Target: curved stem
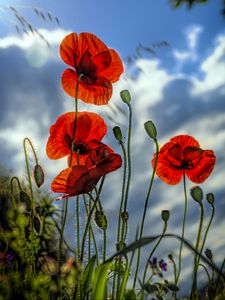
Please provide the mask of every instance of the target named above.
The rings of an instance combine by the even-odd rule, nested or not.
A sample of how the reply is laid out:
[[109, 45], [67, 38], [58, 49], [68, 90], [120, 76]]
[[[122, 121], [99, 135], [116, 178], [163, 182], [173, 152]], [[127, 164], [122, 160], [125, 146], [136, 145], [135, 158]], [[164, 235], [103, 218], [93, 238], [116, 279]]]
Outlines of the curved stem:
[[215, 296], [218, 288], [218, 287], [221, 275], [222, 274], [225, 263], [225, 259], [224, 259], [222, 264], [221, 267], [220, 272], [217, 279], [215, 290], [214, 294], [215, 292]]
[[[154, 139], [155, 144], [156, 148], [156, 157], [153, 169], [153, 171], [150, 182], [149, 187], [146, 198], [144, 208], [141, 225], [140, 232], [140, 234], [139, 239], [143, 238], [142, 237], [144, 225], [146, 215], [148, 204], [148, 203], [152, 188], [155, 175], [157, 162], [158, 161], [158, 157], [159, 147], [157, 139]], [[139, 268], [140, 260], [140, 247], [138, 250], [138, 253], [136, 267], [135, 275], [133, 284], [133, 288], [135, 288], [136, 284], [137, 277]]]
[[202, 267], [205, 271], [207, 275], [208, 279], [208, 287], [211, 283], [211, 281], [209, 273], [206, 267], [204, 266], [206, 265], [204, 265], [200, 263], [199, 262], [199, 267]]
[[183, 220], [182, 229], [182, 233], [181, 237], [182, 239], [180, 245], [179, 254], [178, 265], [178, 269], [177, 276], [175, 281], [175, 285], [177, 285], [180, 276], [181, 270], [181, 261], [182, 253], [183, 241], [185, 229], [186, 220], [187, 210], [187, 196], [186, 183], [186, 179], [185, 172], [183, 172], [183, 178], [184, 196], [185, 201], [184, 208]]
[[[198, 260], [199, 256], [195, 253], [194, 262], [194, 270], [193, 279], [191, 295], [191, 299], [196, 299], [198, 298], [197, 291], [197, 280], [198, 264]], [[202, 230], [204, 215], [204, 208], [202, 203], [199, 203], [201, 212], [200, 221], [199, 226], [198, 233], [196, 241], [196, 243], [195, 248], [197, 252], [199, 248], [199, 244]], [[200, 252], [201, 254], [201, 249]]]
[[34, 232], [33, 228], [34, 224], [34, 204], [33, 191], [31, 177], [29, 166], [27, 149], [26, 148], [26, 143], [28, 143], [29, 144], [34, 155], [35, 161], [37, 165], [38, 163], [38, 161], [36, 153], [32, 143], [30, 139], [26, 137], [23, 141], [23, 147], [25, 158], [26, 168], [28, 179], [30, 191], [31, 201], [31, 206], [30, 223], [31, 241], [31, 255], [33, 271], [36, 272], [35, 260], [34, 251], [34, 247], [33, 243], [34, 239]]
[[[202, 252], [203, 251], [206, 240], [210, 226], [211, 226], [214, 216], [215, 210], [215, 208], [213, 204], [211, 204], [212, 208], [211, 216], [209, 222], [207, 226], [203, 240], [203, 241], [200, 252], [201, 254]], [[200, 255], [198, 258], [198, 264], [200, 260]]]
[[162, 240], [165, 233], [167, 229], [167, 222], [164, 222], [164, 226], [162, 234], [160, 238], [152, 250], [148, 258], [145, 268], [143, 278], [143, 284], [144, 284], [146, 276], [148, 266], [151, 258], [155, 251], [159, 245], [161, 241]]

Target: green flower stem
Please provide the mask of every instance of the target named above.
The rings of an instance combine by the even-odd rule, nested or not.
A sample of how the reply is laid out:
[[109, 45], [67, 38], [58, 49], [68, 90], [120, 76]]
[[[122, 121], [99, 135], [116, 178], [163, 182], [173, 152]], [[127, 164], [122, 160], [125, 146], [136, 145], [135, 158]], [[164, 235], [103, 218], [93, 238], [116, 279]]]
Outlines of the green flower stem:
[[106, 258], [106, 254], [107, 240], [107, 233], [106, 229], [103, 229], [103, 262], [105, 262]]
[[199, 262], [199, 267], [202, 267], [205, 271], [207, 275], [208, 279], [208, 286], [212, 285], [211, 284], [211, 281], [209, 273], [206, 267], [204, 266], [206, 265], [204, 265], [200, 263]]
[[[148, 204], [148, 203], [152, 188], [155, 175], [157, 162], [158, 160], [159, 147], [157, 139], [154, 139], [155, 144], [156, 148], [156, 157], [155, 161], [151, 178], [150, 182], [149, 187], [146, 198], [145, 203], [142, 219], [140, 230], [140, 232], [139, 239], [143, 238], [142, 237], [144, 225], [146, 215]], [[133, 288], [135, 289], [138, 273], [140, 261], [140, 247], [138, 250], [138, 254], [137, 258], [135, 275], [133, 284]]]
[[80, 229], [79, 214], [79, 196], [77, 196], [76, 199], [76, 220], [77, 236], [77, 249], [78, 261], [80, 257]]
[[186, 220], [187, 210], [187, 196], [186, 183], [186, 179], [185, 172], [183, 172], [183, 178], [184, 196], [185, 201], [184, 208], [183, 220], [182, 229], [182, 239], [180, 245], [179, 254], [178, 265], [178, 269], [177, 276], [175, 282], [175, 286], [176, 284], [177, 286], [181, 271], [181, 261], [182, 253], [183, 241], [185, 229]]
[[215, 289], [214, 294], [215, 295], [216, 295], [219, 283], [222, 272], [223, 274], [223, 270], [225, 263], [225, 259], [224, 259], [222, 264], [221, 267], [220, 272], [218, 276]]
[[174, 258], [172, 258], [172, 262], [174, 271], [174, 283], [176, 281], [177, 273], [177, 269], [176, 264], [174, 260]]
[[[93, 230], [92, 225], [90, 222], [90, 230], [94, 245], [96, 256], [97, 265], [99, 264], [98, 253], [97, 245]], [[83, 196], [85, 207], [86, 213], [88, 218], [89, 213], [90, 214], [92, 206], [91, 205], [91, 201], [89, 201], [89, 210], [88, 207], [85, 195], [83, 195]]]
[[29, 167], [28, 156], [26, 145], [27, 142], [29, 144], [35, 159], [36, 164], [38, 164], [38, 161], [36, 153], [32, 143], [30, 139], [26, 137], [23, 141], [23, 146], [24, 154], [25, 158], [26, 168], [28, 179], [30, 191], [31, 201], [31, 206], [30, 223], [31, 241], [31, 252], [32, 268], [34, 273], [36, 273], [35, 259], [34, 252], [34, 229], [33, 231], [34, 223], [34, 201], [32, 184], [30, 171]]
[[146, 277], [147, 271], [149, 264], [151, 258], [157, 248], [162, 240], [165, 233], [167, 229], [167, 222], [164, 222], [164, 226], [162, 234], [159, 239], [158, 241], [152, 250], [148, 258], [145, 268], [143, 278], [143, 284], [145, 283], [145, 279]]
[[[126, 190], [125, 194], [123, 211], [125, 212], [127, 211], [127, 207], [129, 191], [130, 184], [131, 178], [131, 152], [130, 148], [131, 140], [132, 122], [132, 108], [130, 104], [128, 103], [127, 103], [129, 110], [129, 125], [128, 130], [127, 149], [127, 154], [128, 172], [127, 181]], [[121, 240], [124, 241], [125, 241], [126, 238], [125, 233], [125, 222], [127, 222], [123, 219], [122, 225], [122, 229]]]
[[[122, 149], [124, 162], [123, 165], [124, 165], [123, 174], [122, 192], [122, 194], [120, 204], [120, 208], [118, 217], [118, 221], [117, 238], [117, 245], [122, 237], [120, 237], [121, 223], [121, 216], [123, 208], [124, 202], [125, 189], [126, 181], [126, 175], [127, 163], [127, 159], [126, 150], [123, 143], [121, 142], [120, 144]], [[112, 295], [112, 300], [114, 299], [115, 286], [116, 280], [116, 273], [114, 272], [113, 280]]]
[[89, 225], [90, 225], [92, 216], [95, 209], [97, 205], [98, 201], [98, 195], [96, 195], [96, 199], [95, 200], [89, 192], [88, 194], [90, 198], [91, 199], [92, 199], [94, 203], [92, 207], [90, 212], [89, 213], [83, 236], [81, 250], [81, 257], [80, 259], [81, 263], [83, 262], [84, 254], [85, 242], [88, 231]]
[[59, 248], [58, 255], [58, 261], [60, 266], [62, 263], [62, 249], [63, 239], [64, 231], [66, 220], [68, 208], [68, 196], [65, 200], [65, 209], [63, 211], [64, 215], [63, 213], [62, 226], [60, 234]]
[[[81, 74], [78, 79], [77, 84], [76, 82], [75, 97], [75, 118], [73, 130], [72, 137], [71, 153], [69, 165], [70, 167], [72, 163], [72, 161], [73, 148], [74, 142], [74, 138], [76, 130], [76, 126], [78, 113], [78, 93], [79, 83], [83, 75]], [[60, 236], [59, 248], [59, 252], [58, 256], [59, 260], [59, 264], [63, 263], [62, 262], [62, 247], [64, 230], [67, 216], [68, 206], [68, 196], [65, 200], [65, 208], [64, 215], [62, 221], [62, 228]], [[78, 203], [79, 206], [79, 201], [77, 201]]]
[[[206, 240], [208, 233], [209, 230], [213, 220], [215, 212], [215, 208], [213, 204], [211, 204], [212, 208], [211, 215], [209, 222], [207, 226], [203, 240], [202, 246], [201, 247], [200, 252], [201, 254], [203, 250], [205, 245]], [[200, 255], [198, 258], [198, 265], [200, 260]]]
[[[191, 295], [191, 299], [198, 299], [197, 290], [197, 281], [198, 263], [198, 254], [195, 253], [194, 262], [194, 270], [193, 279]], [[204, 217], [204, 208], [202, 202], [199, 202], [200, 208], [200, 221], [199, 226], [198, 233], [196, 241], [196, 243], [195, 248], [197, 252], [199, 248], [199, 245], [202, 229]], [[201, 249], [200, 252], [201, 254]]]
[[[131, 178], [131, 150], [130, 150], [132, 126], [132, 108], [130, 104], [131, 103], [125, 103], [128, 105], [129, 111], [129, 123], [128, 130], [127, 149], [127, 163], [128, 167], [127, 182], [125, 190], [124, 202], [123, 207], [123, 211], [125, 212], [127, 211], [127, 207], [129, 191], [130, 184]], [[122, 220], [122, 228], [121, 237], [120, 239], [122, 243], [125, 242], [126, 238], [126, 227], [127, 219], [126, 221], [124, 217]], [[117, 280], [117, 292], [120, 288], [120, 275], [119, 273]]]
[[[88, 232], [88, 262], [91, 258], [91, 224], [90, 224]], [[89, 205], [87, 211], [88, 209], [87, 216], [89, 212], [90, 214], [91, 208], [91, 201], [89, 201]], [[85, 195], [82, 196], [85, 197]]]

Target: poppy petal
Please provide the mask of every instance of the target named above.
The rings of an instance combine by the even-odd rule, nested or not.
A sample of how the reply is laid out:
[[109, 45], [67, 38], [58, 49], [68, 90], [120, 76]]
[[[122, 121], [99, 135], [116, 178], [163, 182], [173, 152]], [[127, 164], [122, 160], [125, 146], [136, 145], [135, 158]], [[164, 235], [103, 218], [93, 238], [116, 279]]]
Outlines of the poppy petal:
[[[89, 153], [81, 155], [80, 153], [79, 157], [77, 153], [75, 153], [73, 154], [71, 163], [72, 167], [74, 165], [85, 165], [85, 163], [87, 167], [89, 167], [93, 166], [93, 163], [91, 161], [88, 163], [86, 163], [86, 161], [88, 157], [92, 151], [98, 149], [96, 148], [103, 147], [107, 152], [108, 153], [113, 153], [113, 151], [110, 147], [99, 141], [95, 140], [90, 140], [92, 141], [87, 142], [87, 152]], [[70, 165], [71, 155], [69, 155], [68, 158], [68, 165]], [[79, 164], [78, 162], [79, 159]]]
[[[107, 104], [112, 95], [112, 85], [110, 81], [108, 79], [99, 77], [98, 76], [97, 80], [92, 80], [92, 79], [85, 76], [81, 79], [78, 90], [78, 98], [85, 102], [90, 103], [97, 105], [102, 105]], [[76, 72], [71, 69], [67, 69], [63, 72], [62, 77], [62, 86], [66, 93], [73, 97], [75, 97], [75, 92], [77, 80], [78, 80]]]
[[[183, 171], [184, 170], [173, 167], [170, 162], [166, 159], [165, 159], [164, 155], [159, 154], [156, 166], [156, 173], [158, 177], [166, 183], [171, 185], [175, 185], [179, 183], [181, 179], [183, 174]], [[152, 167], [154, 167], [156, 156], [156, 154], [154, 154], [154, 157], [152, 161]]]
[[[78, 115], [75, 131], [75, 135], [74, 140], [77, 141], [86, 141], [86, 140], [90, 133], [91, 127], [92, 125], [91, 120], [89, 116], [89, 113], [84, 113], [86, 114], [82, 114]], [[71, 123], [71, 132], [73, 132], [74, 128], [74, 123], [75, 122]]]
[[[91, 61], [96, 67], [96, 74], [99, 74], [107, 69], [111, 64], [112, 59], [111, 58], [110, 52], [108, 49], [107, 51], [101, 52], [92, 57]], [[107, 76], [104, 76], [105, 77], [107, 77], [109, 79]], [[103, 76], [101, 74], [102, 78]]]
[[60, 55], [63, 61], [70, 66], [76, 68], [77, 66], [77, 60], [78, 62], [80, 55], [79, 42], [79, 38], [77, 34], [77, 33], [74, 32], [66, 36], [62, 41], [60, 45]]
[[102, 176], [106, 175], [106, 174], [116, 170], [122, 166], [122, 160], [120, 155], [118, 154], [110, 153], [112, 154], [108, 154], [103, 160], [98, 163], [97, 163], [96, 167], [99, 175]]
[[109, 51], [111, 58], [111, 63], [108, 68], [99, 72], [98, 73], [99, 76], [105, 77], [111, 81], [113, 83], [119, 80], [121, 74], [123, 73], [124, 69], [123, 64], [118, 54], [115, 50], [111, 49], [109, 49]]
[[214, 167], [216, 160], [216, 158], [213, 151], [211, 150], [204, 150], [197, 164], [191, 169], [184, 170], [189, 179], [195, 183], [199, 183], [198, 184], [203, 182], [208, 178], [212, 171]]
[[189, 146], [200, 147], [200, 146], [197, 140], [195, 140], [192, 136], [186, 135], [181, 135], [177, 136], [171, 139], [170, 142], [172, 143], [181, 145], [183, 148], [184, 150], [184, 148]]
[[79, 34], [79, 45], [80, 53], [84, 53], [87, 48], [92, 57], [101, 52], [107, 51], [108, 49], [108, 47], [95, 35], [91, 33], [83, 32]]
[[70, 150], [67, 143], [65, 139], [66, 135], [71, 136], [71, 130], [70, 128], [72, 120], [74, 120], [75, 115], [76, 114], [72, 112], [68, 112], [68, 113], [61, 115], [57, 120], [55, 124], [50, 127], [50, 137], [49, 137], [47, 142], [46, 149], [47, 156], [51, 159], [58, 159], [63, 157], [69, 154]]
[[51, 185], [52, 192], [53, 191], [59, 193], [64, 193], [68, 195], [68, 197], [70, 197], [89, 192], [94, 188], [93, 184], [98, 182], [98, 181], [100, 177], [98, 176], [96, 172], [91, 174], [86, 166], [74, 166], [76, 167], [69, 168], [62, 171], [56, 176]]
[[191, 147], [186, 147], [183, 152], [184, 159], [187, 160], [192, 161], [200, 158], [204, 151], [203, 149], [202, 151], [202, 149], [198, 147], [193, 147], [193, 146]]

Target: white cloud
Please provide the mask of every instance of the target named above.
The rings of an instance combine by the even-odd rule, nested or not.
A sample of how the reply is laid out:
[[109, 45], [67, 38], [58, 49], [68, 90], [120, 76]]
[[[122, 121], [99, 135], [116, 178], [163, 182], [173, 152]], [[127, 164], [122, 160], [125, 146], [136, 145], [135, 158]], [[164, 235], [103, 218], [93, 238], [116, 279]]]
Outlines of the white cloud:
[[195, 49], [197, 46], [199, 36], [203, 31], [203, 27], [199, 25], [194, 25], [190, 27], [185, 30], [187, 40], [188, 44], [188, 47], [191, 49]]
[[197, 50], [199, 36], [203, 31], [203, 27], [199, 25], [193, 25], [185, 29], [184, 34], [186, 38], [187, 42], [187, 48], [186, 50], [182, 50], [174, 49], [173, 52], [172, 51], [174, 57], [178, 62], [183, 63], [189, 60], [194, 61], [196, 61], [198, 57]]
[[62, 39], [70, 32], [57, 28], [59, 29], [52, 30], [42, 29], [38, 29], [38, 31], [51, 46], [51, 48], [49, 48], [45, 41], [37, 34], [30, 34], [28, 35], [24, 33], [22, 36], [14, 35], [4, 37], [0, 39], [0, 49], [6, 49], [12, 47], [16, 47], [24, 50], [25, 55], [28, 62], [31, 66], [36, 67], [41, 67], [47, 63], [49, 59], [58, 60], [58, 47]]
[[220, 87], [224, 87], [225, 83], [225, 51], [224, 53], [225, 47], [225, 35], [221, 35], [217, 40], [216, 45], [212, 52], [202, 63], [200, 67], [200, 69], [202, 72], [204, 76], [205, 77], [201, 80], [193, 76], [192, 81], [193, 81], [193, 85], [194, 87], [192, 91], [193, 95], [200, 95], [205, 94], [214, 90]]

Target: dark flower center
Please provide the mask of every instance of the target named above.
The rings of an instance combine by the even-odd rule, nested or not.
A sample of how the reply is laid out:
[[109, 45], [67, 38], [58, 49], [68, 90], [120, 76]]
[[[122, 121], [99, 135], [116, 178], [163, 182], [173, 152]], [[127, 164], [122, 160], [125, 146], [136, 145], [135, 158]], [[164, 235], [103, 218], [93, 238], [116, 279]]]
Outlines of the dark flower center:
[[88, 144], [84, 142], [80, 141], [72, 141], [72, 139], [70, 135], [66, 134], [65, 137], [65, 141], [70, 150], [71, 149], [71, 147], [73, 152], [81, 154], [81, 155], [88, 154], [89, 152]]
[[193, 167], [193, 163], [191, 161], [187, 160], [182, 160], [181, 165], [181, 167], [179, 168], [184, 169], [192, 169]]

